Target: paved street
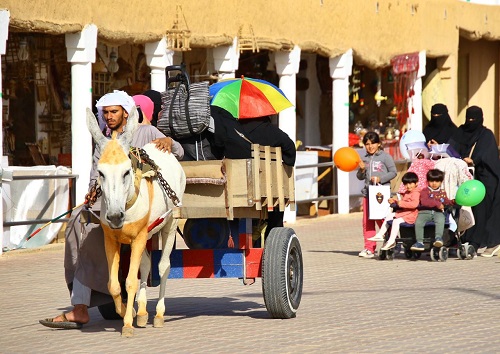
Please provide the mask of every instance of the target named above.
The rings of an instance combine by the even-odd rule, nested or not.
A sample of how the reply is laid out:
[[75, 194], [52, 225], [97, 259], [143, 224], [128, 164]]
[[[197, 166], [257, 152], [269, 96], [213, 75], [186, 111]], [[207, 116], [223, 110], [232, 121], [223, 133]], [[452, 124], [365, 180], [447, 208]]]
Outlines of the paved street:
[[[80, 330], [53, 330], [37, 324], [39, 319], [53, 316], [69, 308], [69, 299], [64, 280], [62, 244], [48, 245], [39, 250], [9, 252], [0, 257], [0, 301], [2, 308], [0, 319], [0, 353], [70, 353], [157, 352], [194, 353], [333, 353], [420, 353], [424, 352], [485, 353], [499, 352], [500, 343], [500, 286], [499, 282], [500, 264], [498, 258], [478, 258], [468, 261], [451, 258], [446, 262], [431, 262], [427, 254], [417, 261], [407, 261], [402, 254], [392, 261], [359, 258], [357, 254], [362, 248], [361, 213], [346, 216], [330, 215], [314, 219], [301, 219], [293, 226], [301, 242], [304, 260], [304, 286], [302, 300], [296, 319], [270, 320], [264, 305], [260, 279], [253, 285], [244, 287], [238, 279], [192, 279], [170, 280], [167, 284], [165, 328], [153, 328], [151, 324], [142, 329], [136, 329], [134, 338], [120, 338], [122, 321], [104, 321], [96, 309], [91, 309], [91, 322]], [[152, 320], [158, 287], [149, 290], [148, 309]]]

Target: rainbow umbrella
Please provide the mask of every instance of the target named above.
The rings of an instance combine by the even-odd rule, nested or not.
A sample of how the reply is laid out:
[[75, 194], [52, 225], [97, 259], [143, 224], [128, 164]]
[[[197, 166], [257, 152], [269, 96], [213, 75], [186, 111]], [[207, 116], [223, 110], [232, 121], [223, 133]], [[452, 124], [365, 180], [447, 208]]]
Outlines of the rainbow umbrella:
[[230, 79], [222, 80], [210, 86], [209, 91], [211, 98], [211, 105], [220, 107], [228, 111], [237, 119], [246, 119], [272, 115], [276, 114], [285, 109], [293, 106], [280, 89], [268, 81], [257, 79], [243, 77], [236, 79]]

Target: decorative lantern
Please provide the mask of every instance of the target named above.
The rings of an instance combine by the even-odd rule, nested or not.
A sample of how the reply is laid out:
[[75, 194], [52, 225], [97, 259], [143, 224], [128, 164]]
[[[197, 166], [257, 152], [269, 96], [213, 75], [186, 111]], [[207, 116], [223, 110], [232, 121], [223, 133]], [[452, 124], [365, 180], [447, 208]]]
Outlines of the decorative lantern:
[[[174, 51], [187, 51], [191, 50], [190, 46], [190, 42], [191, 32], [188, 27], [184, 14], [183, 14], [181, 5], [176, 5], [176, 18], [173, 25], [171, 29], [166, 31], [167, 43], [168, 48]], [[182, 14], [183, 24], [179, 19]]]

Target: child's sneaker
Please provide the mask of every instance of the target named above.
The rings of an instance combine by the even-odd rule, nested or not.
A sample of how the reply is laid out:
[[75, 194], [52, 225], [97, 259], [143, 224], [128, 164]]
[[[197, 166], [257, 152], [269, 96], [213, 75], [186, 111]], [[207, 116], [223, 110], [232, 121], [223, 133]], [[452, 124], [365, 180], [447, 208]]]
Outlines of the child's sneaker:
[[367, 249], [365, 249], [361, 251], [358, 255], [359, 257], [368, 258], [373, 258], [375, 257], [374, 253]]
[[417, 242], [416, 243], [412, 245], [410, 249], [413, 251], [424, 251], [425, 249], [425, 247], [423, 243]]
[[390, 240], [386, 242], [387, 243], [382, 246], [384, 247], [381, 247], [381, 250], [388, 250], [394, 248], [396, 245], [396, 241], [392, 241]]
[[433, 245], [434, 247], [438, 247], [439, 248], [443, 246], [443, 239], [440, 237], [436, 237], [434, 242]]
[[369, 241], [381, 242], [385, 241], [384, 235], [376, 235], [367, 239]]

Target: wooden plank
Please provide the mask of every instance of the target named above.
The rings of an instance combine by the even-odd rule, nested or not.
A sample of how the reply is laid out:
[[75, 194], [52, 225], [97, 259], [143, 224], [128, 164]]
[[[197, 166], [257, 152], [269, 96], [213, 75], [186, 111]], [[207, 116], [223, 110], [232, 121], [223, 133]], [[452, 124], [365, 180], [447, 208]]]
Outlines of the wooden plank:
[[262, 210], [261, 194], [260, 185], [260, 154], [256, 153], [260, 151], [258, 144], [253, 144], [252, 149], [253, 147], [253, 158], [254, 164], [253, 162], [254, 184], [254, 190], [255, 208], [258, 210]]
[[278, 202], [280, 212], [285, 210], [285, 206], [284, 189], [283, 170], [282, 153], [281, 149], [276, 149], [276, 168], [278, 196]]
[[231, 219], [227, 216], [227, 212], [226, 208], [218, 208], [214, 207], [212, 208], [188, 206], [190, 207], [175, 207], [172, 214], [175, 219], [184, 219], [207, 218], [227, 218], [228, 220], [232, 220], [235, 218], [244, 218], [263, 219], [267, 218], [267, 210], [257, 210], [252, 207], [237, 207], [233, 208], [233, 219]]
[[284, 176], [284, 180], [285, 180], [288, 187], [288, 204], [290, 207], [291, 212], [296, 210], [295, 197], [295, 188], [294, 183], [295, 185], [294, 168], [291, 166], [283, 165], [284, 171], [285, 172]]
[[270, 146], [265, 146], [265, 172], [266, 186], [267, 208], [268, 211], [272, 211], [274, 207], [273, 205], [272, 180], [271, 156]]

